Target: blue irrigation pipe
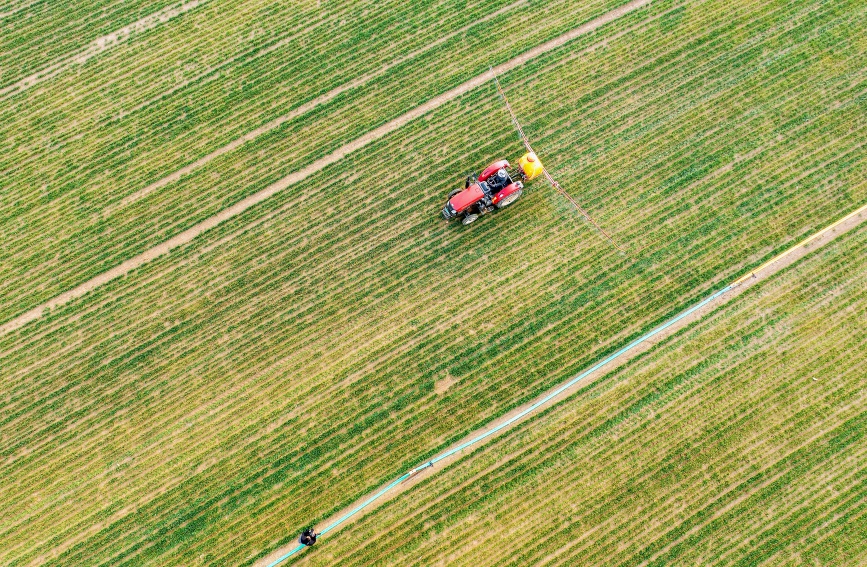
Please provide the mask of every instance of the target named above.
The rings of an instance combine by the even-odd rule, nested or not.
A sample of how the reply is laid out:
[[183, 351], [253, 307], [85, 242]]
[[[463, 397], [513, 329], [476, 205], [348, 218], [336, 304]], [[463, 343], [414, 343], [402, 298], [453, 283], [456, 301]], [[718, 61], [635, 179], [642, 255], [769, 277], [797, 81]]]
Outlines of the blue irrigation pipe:
[[[409, 478], [411, 474], [409, 472], [396, 479], [388, 485], [355, 508], [321, 531], [318, 535], [321, 536], [334, 529], [349, 518], [367, 506], [401, 482]], [[267, 567], [273, 567], [277, 565], [304, 548], [304, 545], [298, 545], [298, 546], [279, 558], [270, 563]]]
[[496, 427], [446, 452], [430, 461], [430, 463], [434, 464], [470, 446], [503, 429], [542, 406], [578, 382], [645, 341], [686, 317], [731, 289], [730, 284], [692, 307], [640, 337], [570, 380], [514, 416]]
[[[393, 488], [413, 475], [485, 439], [531, 413], [594, 372], [608, 364], [637, 346], [665, 330], [738, 285], [734, 283], [726, 286], [705, 299], [643, 335], [586, 370], [498, 426], [469, 440], [400, 476], [378, 492], [328, 526], [320, 532], [319, 536], [323, 536], [372, 503]], [[304, 545], [300, 545], [270, 563], [267, 567], [274, 567], [304, 548]]]

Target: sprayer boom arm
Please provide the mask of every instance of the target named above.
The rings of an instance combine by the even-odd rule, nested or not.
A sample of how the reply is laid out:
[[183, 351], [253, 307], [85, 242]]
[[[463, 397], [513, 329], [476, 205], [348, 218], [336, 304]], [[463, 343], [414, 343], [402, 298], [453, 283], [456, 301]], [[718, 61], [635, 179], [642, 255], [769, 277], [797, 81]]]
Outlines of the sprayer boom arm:
[[[597, 228], [600, 233], [604, 235], [607, 240], [620, 251], [624, 251], [613, 239], [589, 214], [586, 210], [581, 207], [575, 199], [570, 196], [550, 174], [543, 166], [543, 174], [552, 186], [562, 195], [573, 204], [580, 213]], [[496, 74], [491, 67], [491, 71], [499, 93], [504, 102], [516, 130], [528, 152], [535, 153], [516, 116], [510, 105]]]

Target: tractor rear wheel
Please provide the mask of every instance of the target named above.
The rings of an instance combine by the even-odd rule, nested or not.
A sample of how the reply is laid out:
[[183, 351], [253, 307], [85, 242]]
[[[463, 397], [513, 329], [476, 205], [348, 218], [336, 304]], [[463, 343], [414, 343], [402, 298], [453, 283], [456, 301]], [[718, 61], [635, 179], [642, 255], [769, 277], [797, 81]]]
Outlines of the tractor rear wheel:
[[522, 190], [519, 190], [511, 194], [506, 197], [497, 204], [497, 208], [501, 209], [506, 207], [513, 203], [520, 198], [522, 194]]
[[464, 217], [461, 221], [463, 225], [468, 225], [470, 224], [479, 218], [479, 214], [469, 214]]

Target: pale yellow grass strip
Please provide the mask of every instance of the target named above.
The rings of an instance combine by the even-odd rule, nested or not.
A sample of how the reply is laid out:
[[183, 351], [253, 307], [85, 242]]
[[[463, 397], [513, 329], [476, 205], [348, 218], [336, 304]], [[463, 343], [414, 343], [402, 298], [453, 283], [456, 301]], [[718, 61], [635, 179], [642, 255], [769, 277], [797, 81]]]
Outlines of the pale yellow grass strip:
[[107, 35], [93, 40], [82, 52], [66, 55], [60, 60], [37, 72], [0, 89], [0, 96], [18, 93], [46, 80], [54, 77], [74, 65], [81, 65], [100, 53], [124, 43], [134, 34], [149, 30], [196, 8], [209, 0], [191, 0], [185, 3], [172, 5]]
[[[0, 326], [0, 336], [41, 317], [47, 310], [61, 306], [107, 283], [132, 271], [180, 246], [188, 243], [201, 234], [242, 213], [276, 194], [339, 161], [349, 154], [399, 129], [408, 123], [490, 81], [492, 76], [486, 72], [442, 94], [339, 148], [330, 154], [319, 159], [228, 208], [180, 233], [166, 241], [10, 320]], [[588, 34], [626, 14], [650, 4], [652, 0], [633, 0], [558, 37], [534, 48], [494, 68], [496, 74], [503, 74], [582, 35]]]
[[764, 270], [772, 264], [787, 256], [799, 248], [806, 246], [826, 233], [841, 225], [847, 221], [867, 211], [867, 203], [859, 208], [796, 244], [761, 265], [749, 273], [735, 280], [731, 285], [735, 286], [740, 284]]

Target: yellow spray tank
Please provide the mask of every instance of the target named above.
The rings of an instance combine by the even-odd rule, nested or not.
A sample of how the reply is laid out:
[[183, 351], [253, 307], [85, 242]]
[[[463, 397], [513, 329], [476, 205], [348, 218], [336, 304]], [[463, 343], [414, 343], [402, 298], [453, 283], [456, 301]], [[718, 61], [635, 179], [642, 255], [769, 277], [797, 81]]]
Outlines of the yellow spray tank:
[[542, 174], [544, 168], [536, 154], [533, 152], [528, 152], [519, 158], [518, 164], [526, 180], [529, 181], [537, 177]]

